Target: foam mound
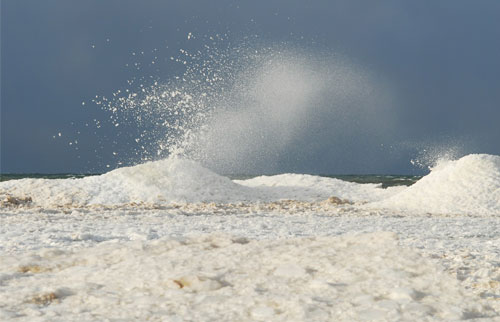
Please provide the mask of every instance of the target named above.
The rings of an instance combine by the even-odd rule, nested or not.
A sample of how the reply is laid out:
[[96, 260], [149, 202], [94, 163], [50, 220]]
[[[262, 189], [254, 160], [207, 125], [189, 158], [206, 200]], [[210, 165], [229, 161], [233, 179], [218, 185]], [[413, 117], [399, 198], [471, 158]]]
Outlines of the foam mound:
[[4, 195], [10, 203], [18, 206], [35, 205], [44, 207], [57, 206], [118, 205], [136, 203], [156, 204], [177, 203], [204, 203], [268, 202], [282, 200], [291, 200], [313, 202], [325, 200], [333, 196], [344, 199], [350, 202], [379, 200], [393, 194], [397, 190], [381, 189], [380, 185], [351, 183], [336, 179], [309, 175], [289, 174], [270, 176], [263, 176], [247, 180], [233, 180], [215, 173], [194, 161], [177, 158], [167, 159], [114, 170], [102, 175], [77, 179], [30, 179], [14, 180], [0, 183], [0, 195]]
[[500, 215], [500, 156], [481, 154], [471, 154], [454, 161], [443, 161], [431, 170], [430, 174], [424, 177], [416, 183], [403, 191], [379, 202], [373, 202], [370, 206], [432, 213], [451, 214], [494, 215]]
[[62, 205], [72, 205], [76, 206], [97, 204], [112, 205], [136, 202], [151, 203], [178, 202], [226, 202], [236, 199], [245, 199], [252, 195], [251, 189], [238, 185], [227, 178], [216, 174], [193, 161], [173, 158], [114, 170], [102, 175], [77, 179], [59, 179], [55, 180], [41, 179], [28, 179], [7, 181], [0, 184], [0, 191], [4, 194], [21, 198], [31, 198], [34, 204], [41, 206]]
[[405, 188], [401, 187], [392, 187], [388, 189], [382, 189], [380, 184], [362, 184], [344, 181], [339, 179], [303, 174], [294, 174], [288, 173], [279, 175], [267, 176], [261, 176], [246, 180], [236, 182], [245, 186], [251, 187], [274, 199], [285, 199], [315, 201], [326, 199], [333, 196], [353, 202], [366, 202], [380, 200], [388, 197]]
[[194, 161], [177, 158], [172, 158], [114, 170], [102, 175], [77, 179], [31, 179], [13, 180], [0, 183], [0, 197], [17, 206], [34, 205], [43, 207], [60, 206], [119, 205], [136, 203], [157, 204], [180, 203], [212, 203], [265, 202], [288, 200], [316, 202], [325, 200], [333, 196], [352, 203], [366, 203], [363, 207], [410, 212], [444, 214], [500, 215], [500, 156], [481, 154], [473, 154], [454, 161], [442, 161], [426, 176], [410, 187], [392, 187], [384, 190], [378, 184], [362, 184], [347, 182], [338, 179], [299, 174], [286, 174], [271, 176], [262, 176], [246, 180], [233, 180], [215, 173]]

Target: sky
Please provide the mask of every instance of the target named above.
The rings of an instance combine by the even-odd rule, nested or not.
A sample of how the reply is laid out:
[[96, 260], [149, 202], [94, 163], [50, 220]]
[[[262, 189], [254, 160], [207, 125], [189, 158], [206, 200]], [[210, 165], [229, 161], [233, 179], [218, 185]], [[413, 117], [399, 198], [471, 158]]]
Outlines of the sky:
[[[196, 51], [208, 44], [213, 48], [201, 54], [205, 60], [218, 52], [231, 53], [231, 60], [242, 64], [233, 49], [242, 45], [246, 52], [274, 47], [286, 48], [286, 55], [255, 79], [267, 82], [264, 89], [244, 85], [260, 103], [258, 111], [248, 117], [250, 108], [238, 103], [237, 111], [217, 123], [217, 135], [210, 136], [217, 142], [214, 155], [204, 163], [218, 172], [274, 173], [291, 172], [332, 174], [367, 173], [420, 174], [437, 155], [450, 154], [456, 157], [470, 153], [500, 154], [500, 2], [495, 0], [473, 1], [458, 0], [440, 1], [296, 1], [292, 0], [252, 1], [216, 0], [212, 1], [46, 0], [1, 0], [1, 141], [0, 172], [5, 173], [96, 173], [139, 162], [144, 158], [132, 137], [140, 130], [148, 131], [148, 124], [118, 126], [109, 120], [110, 114], [91, 100], [111, 96], [119, 89], [140, 93], [141, 85], [166, 84], [183, 74], [188, 66], [170, 59], [182, 56], [181, 50]], [[222, 141], [219, 131], [246, 139], [229, 143], [230, 147], [252, 146], [229, 159], [230, 150], [219, 147]], [[258, 132], [271, 137], [282, 136], [289, 132], [281, 141], [247, 139]], [[290, 102], [290, 92], [313, 96], [299, 106], [300, 96]], [[321, 82], [321, 91], [310, 89], [310, 83]], [[266, 123], [254, 115], [264, 113]], [[275, 121], [267, 116], [277, 114]], [[275, 130], [263, 130], [264, 125]]]

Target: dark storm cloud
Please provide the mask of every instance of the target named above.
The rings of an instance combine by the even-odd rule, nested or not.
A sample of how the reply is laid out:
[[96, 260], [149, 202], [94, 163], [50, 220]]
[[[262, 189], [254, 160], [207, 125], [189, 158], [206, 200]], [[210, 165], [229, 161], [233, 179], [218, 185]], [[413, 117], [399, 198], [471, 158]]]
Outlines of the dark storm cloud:
[[[284, 164], [284, 170], [295, 169], [312, 172], [412, 172], [408, 162], [413, 152], [409, 145], [419, 149], [426, 144], [454, 142], [468, 152], [499, 154], [500, 88], [500, 1], [319, 1], [75, 1], [55, 0], [43, 1], [3, 0], [1, 7], [1, 172], [57, 172], [102, 171], [109, 161], [104, 150], [110, 148], [98, 141], [121, 141], [104, 130], [95, 135], [84, 126], [95, 118], [109, 117], [90, 105], [83, 109], [81, 103], [99, 95], [109, 96], [114, 90], [125, 87], [128, 79], [154, 74], [159, 79], [169, 79], [181, 71], [167, 60], [186, 44], [186, 34], [205, 35], [229, 32], [234, 39], [256, 34], [269, 43], [286, 41], [309, 47], [340, 53], [368, 70], [391, 89], [393, 110], [391, 127], [377, 142], [388, 148], [380, 149], [373, 147], [366, 160], [366, 150], [352, 148], [340, 162], [302, 165]], [[155, 48], [161, 56], [157, 66], [151, 67], [146, 63]], [[80, 140], [78, 151], [68, 145], [74, 139]], [[143, 64], [140, 70], [132, 68], [135, 61]], [[355, 138], [350, 138], [353, 146], [359, 145]]]

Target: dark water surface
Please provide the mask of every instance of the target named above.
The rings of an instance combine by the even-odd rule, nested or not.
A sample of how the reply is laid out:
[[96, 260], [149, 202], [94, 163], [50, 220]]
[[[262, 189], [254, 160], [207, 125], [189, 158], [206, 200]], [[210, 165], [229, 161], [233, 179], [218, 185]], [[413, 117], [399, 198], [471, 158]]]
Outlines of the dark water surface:
[[[358, 183], [371, 183], [382, 184], [383, 188], [402, 185], [409, 186], [419, 180], [422, 176], [404, 175], [319, 175], [323, 177], [335, 178], [346, 181]], [[11, 180], [15, 180], [27, 178], [48, 179], [57, 179], [80, 178], [90, 176], [100, 175], [98, 174], [38, 174], [0, 174], [0, 182]], [[241, 180], [248, 179], [258, 176], [256, 175], [227, 175], [231, 179], [236, 179]]]
[[79, 178], [83, 178], [83, 177], [99, 175], [100, 174], [69, 174], [71, 173], [65, 174], [45, 174], [31, 173], [29, 174], [0, 174], [0, 182], [12, 180], [25, 179], [25, 178], [44, 179], [58, 179]]

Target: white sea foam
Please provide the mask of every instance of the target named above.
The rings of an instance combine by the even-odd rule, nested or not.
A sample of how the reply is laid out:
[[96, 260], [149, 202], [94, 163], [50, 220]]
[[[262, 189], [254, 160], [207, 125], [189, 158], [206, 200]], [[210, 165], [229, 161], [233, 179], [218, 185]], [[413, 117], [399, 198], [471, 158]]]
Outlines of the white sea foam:
[[47, 249], [27, 254], [0, 257], [0, 283], [4, 284], [0, 291], [0, 318], [7, 319], [38, 316], [43, 320], [55, 319], [61, 314], [65, 320], [99, 320], [103, 319], [154, 320], [239, 321], [243, 320], [288, 321], [306, 321], [423, 320], [447, 321], [473, 317], [490, 317], [497, 314], [486, 303], [467, 294], [456, 279], [439, 270], [433, 263], [415, 252], [398, 246], [393, 233], [374, 233], [354, 236], [299, 238], [276, 240], [252, 240], [224, 235], [207, 235], [178, 239], [159, 239], [154, 241], [104, 242], [92, 248], [76, 251]]
[[432, 169], [430, 174], [424, 177], [412, 186], [389, 198], [369, 205], [419, 212], [454, 214], [500, 215], [500, 156], [481, 154], [472, 154], [453, 161], [441, 161]]
[[394, 194], [390, 191], [382, 189], [376, 184], [361, 184], [351, 183], [336, 179], [308, 175], [290, 174], [257, 177], [253, 179], [232, 181], [205, 168], [196, 162], [177, 158], [171, 158], [159, 161], [150, 162], [135, 166], [117, 169], [102, 175], [77, 179], [25, 179], [0, 183], [1, 194], [23, 199], [30, 197], [37, 206], [56, 206], [66, 205], [79, 206], [100, 204], [105, 205], [115, 205], [131, 203], [186, 203], [209, 202], [226, 203], [244, 201], [256, 202], [261, 201], [274, 201], [284, 199], [302, 201], [321, 201], [333, 196], [351, 201], [366, 201]]
[[333, 196], [353, 202], [366, 202], [386, 198], [404, 189], [403, 187], [393, 187], [386, 189], [382, 189], [380, 184], [364, 184], [354, 183], [332, 178], [301, 174], [282, 174], [271, 176], [261, 176], [251, 179], [238, 181], [234, 181], [242, 185], [262, 191], [271, 196], [272, 200], [285, 199], [315, 201], [320, 201]]
[[44, 207], [67, 205], [74, 206], [97, 205], [115, 205], [135, 203], [151, 203], [155, 204], [211, 202], [220, 203], [249, 202], [266, 202], [284, 200], [319, 202], [333, 196], [354, 203], [364, 204], [364, 208], [384, 208], [402, 212], [410, 211], [419, 213], [493, 215], [500, 214], [500, 157], [491, 155], [469, 155], [455, 161], [444, 161], [432, 169], [431, 173], [409, 187], [394, 187], [383, 189], [378, 184], [357, 184], [336, 179], [310, 175], [286, 174], [271, 176], [262, 176], [246, 180], [231, 180], [202, 167], [199, 163], [185, 159], [173, 158], [117, 169], [103, 175], [76, 179], [28, 179], [9, 181], [0, 183], [0, 192], [4, 195], [22, 199], [30, 197], [35, 205]]
[[150, 162], [135, 166], [120, 168], [99, 176], [88, 177], [80, 179], [58, 179], [54, 180], [42, 179], [26, 179], [1, 183], [0, 187], [3, 193], [22, 198], [31, 197], [34, 203], [41, 206], [66, 205], [90, 205], [95, 204], [112, 205], [130, 203], [203, 202], [227, 202], [235, 200], [254, 199], [253, 194], [249, 189], [235, 183], [226, 177], [220, 176], [192, 161], [173, 158], [165, 160]]
[[[127, 319], [132, 320], [220, 320], [315, 321], [412, 320], [445, 321], [478, 318], [493, 320], [499, 317], [498, 250], [500, 156], [470, 155], [461, 159], [440, 164], [428, 175], [412, 186], [384, 189], [374, 184], [360, 184], [310, 175], [286, 174], [234, 181], [213, 172], [192, 161], [175, 158], [118, 169], [100, 176], [60, 180], [26, 179], [0, 182], [0, 193], [22, 199], [31, 196], [36, 207], [31, 207], [29, 202], [2, 208], [0, 214], [0, 319], [53, 321], [61, 318], [73, 320]], [[354, 203], [321, 207], [329, 196], [347, 199]], [[130, 204], [141, 203], [187, 203], [182, 206], [150, 208]], [[96, 204], [119, 205], [109, 208], [78, 207]], [[411, 216], [415, 213], [435, 213], [431, 216]], [[246, 201], [242, 204], [223, 205], [235, 201]], [[70, 204], [72, 209], [52, 207]], [[267, 201], [293, 199], [275, 204]], [[470, 218], [470, 214], [481, 214], [482, 218]], [[196, 204], [200, 202], [216, 202], [221, 204]], [[205, 232], [222, 232], [231, 234], [209, 234]], [[457, 215], [443, 217], [442, 213]]]

